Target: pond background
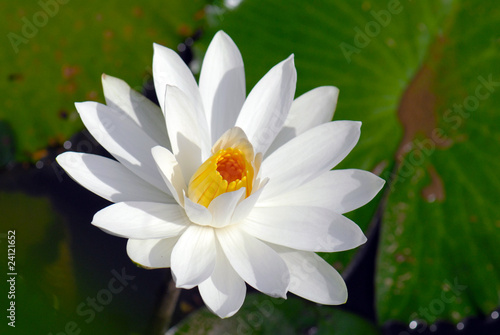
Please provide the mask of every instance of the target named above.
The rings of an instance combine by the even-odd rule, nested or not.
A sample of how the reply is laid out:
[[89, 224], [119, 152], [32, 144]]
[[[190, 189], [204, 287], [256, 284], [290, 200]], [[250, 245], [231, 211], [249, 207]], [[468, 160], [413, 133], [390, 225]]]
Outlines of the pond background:
[[200, 309], [203, 305], [196, 289], [182, 292], [174, 317], [179, 333], [250, 334], [495, 334], [499, 333], [500, 268], [500, 210], [497, 203], [500, 195], [500, 113], [500, 6], [493, 1], [385, 1], [354, 1], [244, 0], [239, 6], [228, 9], [223, 1], [118, 1], [44, 0], [34, 1], [0, 2], [4, 43], [0, 53], [1, 88], [0, 119], [0, 256], [5, 279], [0, 284], [3, 311], [8, 308], [7, 261], [8, 230], [16, 230], [16, 328], [9, 327], [4, 316], [1, 333], [38, 334], [153, 334], [171, 271], [139, 269], [127, 258], [124, 239], [113, 237], [90, 225], [94, 213], [109, 204], [73, 182], [54, 161], [56, 155], [66, 150], [107, 154], [84, 129], [73, 105], [75, 101], [95, 100], [104, 103], [100, 80], [102, 72], [126, 80], [132, 87], [154, 99], [151, 77], [153, 42], [177, 49], [196, 74], [209, 41], [219, 28], [231, 36], [242, 52], [247, 78], [247, 93], [273, 65], [294, 53], [298, 73], [297, 96], [320, 85], [335, 85], [341, 90], [335, 120], [362, 120], [361, 142], [337, 168], [358, 168], [372, 171], [388, 181], [382, 193], [368, 205], [348, 214], [369, 236], [368, 244], [353, 251], [321, 255], [344, 274], [349, 287], [349, 302], [343, 307], [318, 306], [291, 295], [286, 302], [251, 292], [241, 312], [223, 321]]

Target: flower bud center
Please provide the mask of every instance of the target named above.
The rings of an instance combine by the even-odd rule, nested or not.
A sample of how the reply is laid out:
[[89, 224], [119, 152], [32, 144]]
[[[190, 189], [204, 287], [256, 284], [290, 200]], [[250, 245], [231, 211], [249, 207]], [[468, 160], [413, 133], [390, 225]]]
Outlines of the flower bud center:
[[202, 164], [191, 178], [188, 188], [188, 197], [193, 201], [206, 207], [208, 207], [210, 203], [214, 198], [223, 193], [235, 191], [243, 187], [246, 187], [246, 197], [251, 195], [254, 172], [252, 165], [243, 152], [238, 148], [229, 147], [218, 151]]

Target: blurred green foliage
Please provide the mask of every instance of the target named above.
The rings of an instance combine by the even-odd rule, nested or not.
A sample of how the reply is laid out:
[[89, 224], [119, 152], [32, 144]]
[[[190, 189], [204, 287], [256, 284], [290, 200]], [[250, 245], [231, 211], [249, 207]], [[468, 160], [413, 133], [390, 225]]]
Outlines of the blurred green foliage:
[[173, 0], [165, 1], [121, 1], [43, 0], [38, 1], [4, 1], [0, 3], [0, 11], [7, 14], [0, 22], [0, 31], [4, 37], [4, 45], [0, 54], [0, 78], [0, 90], [3, 94], [0, 103], [0, 120], [8, 123], [14, 131], [17, 159], [25, 160], [30, 159], [37, 160], [44, 154], [43, 149], [48, 145], [60, 145], [83, 126], [74, 107], [74, 102], [92, 100], [104, 102], [100, 79], [102, 72], [124, 79], [139, 92], [151, 73], [153, 46], [154, 42], [176, 49], [177, 45], [203, 25], [205, 0], [188, 1]]

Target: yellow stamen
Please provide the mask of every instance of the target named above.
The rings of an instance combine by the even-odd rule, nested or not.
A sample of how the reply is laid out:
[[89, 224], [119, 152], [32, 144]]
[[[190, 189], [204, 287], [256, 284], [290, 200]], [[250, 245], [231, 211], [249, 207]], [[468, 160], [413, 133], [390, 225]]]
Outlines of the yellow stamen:
[[254, 177], [254, 169], [251, 163], [255, 157], [246, 157], [250, 151], [253, 155], [253, 150], [249, 151], [242, 147], [229, 147], [218, 151], [202, 164], [191, 178], [188, 188], [188, 197], [193, 201], [207, 207], [214, 198], [223, 193], [235, 191], [243, 187], [246, 187], [246, 198], [252, 193], [252, 185]]

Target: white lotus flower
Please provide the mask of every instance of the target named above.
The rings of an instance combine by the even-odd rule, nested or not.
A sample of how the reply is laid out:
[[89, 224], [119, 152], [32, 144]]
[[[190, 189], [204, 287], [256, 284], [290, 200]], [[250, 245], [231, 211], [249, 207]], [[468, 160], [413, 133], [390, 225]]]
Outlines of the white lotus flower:
[[238, 48], [225, 32], [217, 32], [205, 55], [198, 86], [189, 69], [174, 51], [159, 45], [154, 46], [153, 73], [160, 109], [119, 79], [102, 75], [106, 105], [93, 102], [76, 103], [76, 107], [86, 127], [99, 143], [115, 157], [117, 161], [87, 153], [65, 152], [56, 159], [73, 179], [94, 193], [115, 203], [96, 213], [92, 223], [108, 233], [128, 239], [127, 252], [132, 261], [149, 268], [171, 268], [177, 287], [190, 289], [197, 286], [206, 305], [221, 318], [231, 316], [242, 306], [246, 292], [245, 282], [263, 293], [276, 297], [285, 297], [288, 291], [321, 304], [341, 304], [347, 300], [346, 286], [338, 272], [314, 252], [335, 252], [354, 248], [365, 242], [366, 238], [358, 226], [342, 215], [369, 202], [383, 186], [383, 180], [368, 172], [353, 169], [329, 171], [354, 148], [360, 135], [360, 122], [344, 121], [331, 122], [339, 91], [334, 87], [318, 87], [294, 100], [296, 73], [292, 56], [273, 67], [257, 84], [246, 98], [243, 62]]

